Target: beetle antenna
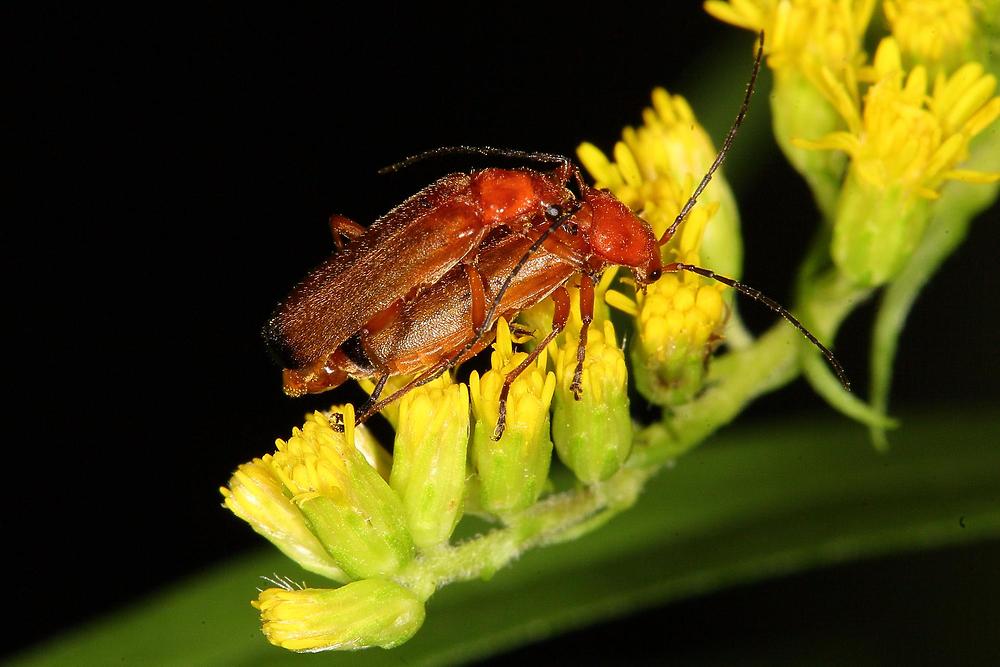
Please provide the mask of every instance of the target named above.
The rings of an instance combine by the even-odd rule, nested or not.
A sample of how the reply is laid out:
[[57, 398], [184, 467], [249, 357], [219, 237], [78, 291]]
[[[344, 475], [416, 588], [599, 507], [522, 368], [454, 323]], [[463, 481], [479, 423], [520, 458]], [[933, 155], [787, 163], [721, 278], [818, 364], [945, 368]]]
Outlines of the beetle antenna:
[[682, 263], [671, 263], [663, 267], [663, 272], [670, 272], [680, 270], [691, 272], [711, 279], [730, 287], [764, 305], [790, 323], [800, 331], [809, 342], [819, 349], [835, 372], [844, 389], [850, 391], [851, 385], [846, 373], [842, 366], [829, 349], [825, 346], [796, 318], [786, 309], [778, 303], [758, 290], [733, 279], [718, 274], [708, 269], [693, 265]]
[[764, 44], [764, 34], [762, 30], [759, 34], [759, 43], [752, 71], [741, 107], [734, 122], [726, 136], [722, 146], [716, 157], [701, 181], [673, 222], [660, 238], [659, 245], [664, 245], [671, 239], [677, 228], [686, 217], [725, 159], [734, 141], [735, 137], [747, 114], [762, 60]]
[[410, 156], [398, 162], [379, 169], [378, 173], [383, 175], [398, 172], [420, 162], [430, 159], [453, 155], [478, 155], [488, 157], [500, 157], [526, 160], [548, 164], [569, 165], [570, 161], [567, 157], [549, 153], [497, 148], [488, 146], [447, 146], [432, 149]]

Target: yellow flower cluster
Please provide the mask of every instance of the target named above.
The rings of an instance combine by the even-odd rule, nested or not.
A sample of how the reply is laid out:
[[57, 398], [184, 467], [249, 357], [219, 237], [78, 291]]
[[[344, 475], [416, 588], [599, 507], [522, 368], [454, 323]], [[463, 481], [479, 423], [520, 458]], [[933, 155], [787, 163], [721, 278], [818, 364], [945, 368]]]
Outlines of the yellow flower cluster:
[[852, 158], [852, 167], [861, 180], [876, 188], [900, 187], [928, 199], [936, 198], [944, 181], [950, 179], [971, 182], [993, 182], [1000, 175], [954, 168], [967, 158], [969, 141], [1000, 116], [1000, 97], [994, 95], [997, 78], [985, 72], [979, 63], [967, 63], [950, 76], [939, 73], [930, 89], [926, 68], [918, 65], [907, 75], [904, 70], [897, 41], [890, 37], [882, 39], [871, 67], [859, 72], [871, 82], [861, 105], [857, 82], [846, 83], [829, 76], [825, 77], [821, 89], [841, 115], [848, 130], [831, 133], [817, 141], [799, 141], [803, 147], [844, 151]]
[[769, 65], [779, 78], [797, 69], [811, 79], [822, 68], [838, 71], [855, 64], [863, 57], [861, 41], [869, 24], [876, 0], [728, 0], [710, 0], [703, 5], [708, 13], [724, 22], [756, 32], [764, 31]]
[[[581, 144], [578, 156], [599, 187], [607, 188], [649, 222], [658, 237], [668, 229], [717, 154], [685, 99], [657, 88], [653, 94], [653, 107], [644, 110], [642, 127], [625, 129], [622, 140], [613, 147], [613, 162], [591, 143]], [[652, 377], [636, 377], [637, 386], [651, 401], [671, 403], [686, 400], [699, 388], [707, 357], [720, 340], [729, 312], [722, 300], [723, 285], [690, 273], [668, 274], [632, 297], [618, 290], [609, 290], [604, 298], [608, 304], [637, 318], [638, 344], [633, 347], [634, 370]], [[727, 232], [717, 237], [732, 246], [707, 262], [720, 272], [737, 274], [739, 261], [722, 257], [740, 253], [735, 208], [725, 181], [718, 174], [666, 247], [665, 260], [701, 265], [707, 230], [717, 227]]]
[[945, 64], [966, 54], [976, 28], [973, 9], [970, 2], [963, 0], [884, 0], [883, 10], [902, 51], [918, 62], [928, 65]]
[[[481, 376], [476, 370], [471, 373], [469, 385], [474, 414], [479, 422], [495, 427], [498, 419], [499, 396], [506, 376], [512, 371], [527, 357], [527, 353], [514, 351], [510, 328], [503, 318], [498, 323], [496, 340], [491, 357], [491, 369]], [[511, 386], [507, 403], [507, 431], [537, 430], [541, 422], [541, 416], [548, 412], [555, 386], [555, 376], [550, 372], [546, 372], [546, 355], [540, 355], [535, 363], [521, 374]]]
[[479, 504], [490, 512], [503, 515], [529, 507], [539, 498], [547, 482], [553, 446], [550, 436], [550, 408], [556, 385], [555, 374], [546, 371], [548, 355], [542, 354], [511, 384], [507, 399], [506, 428], [498, 441], [493, 439], [498, 418], [501, 393], [507, 375], [527, 359], [527, 352], [514, 352], [510, 329], [502, 317], [498, 323], [496, 340], [491, 358], [491, 368], [481, 376], [474, 370], [470, 376], [469, 389], [476, 421], [471, 444], [471, 459], [478, 475], [479, 489]]

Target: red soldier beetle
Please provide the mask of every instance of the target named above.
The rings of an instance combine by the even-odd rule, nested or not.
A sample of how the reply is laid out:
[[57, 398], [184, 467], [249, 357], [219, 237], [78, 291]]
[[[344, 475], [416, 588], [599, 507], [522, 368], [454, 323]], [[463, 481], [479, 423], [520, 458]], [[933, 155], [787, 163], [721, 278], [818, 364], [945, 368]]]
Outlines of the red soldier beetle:
[[[344, 259], [332, 258], [310, 274], [275, 314], [264, 333], [272, 344], [302, 366], [285, 370], [286, 391], [294, 395], [334, 388], [349, 376], [380, 377], [368, 405], [357, 415], [359, 424], [412, 389], [477, 353], [489, 342], [484, 338], [501, 314], [513, 315], [551, 295], [556, 305], [552, 330], [504, 381], [494, 439], [504, 431], [507, 392], [513, 382], [566, 325], [570, 302], [563, 284], [579, 272], [582, 323], [572, 390], [579, 399], [588, 328], [593, 317], [594, 283], [610, 264], [630, 267], [640, 290], [666, 272], [687, 271], [714, 279], [766, 305], [801, 331], [828, 359], [845, 387], [849, 387], [844, 371], [828, 349], [784, 308], [755, 289], [701, 267], [680, 263], [662, 264], [660, 250], [672, 237], [724, 159], [747, 111], [763, 53], [763, 34], [741, 109], [715, 160], [670, 227], [657, 240], [649, 226], [612, 195], [589, 186], [569, 159], [548, 154], [465, 147], [443, 148], [416, 155], [382, 171], [394, 171], [432, 156], [460, 152], [557, 162], [551, 175], [529, 170], [492, 170], [447, 176], [409, 199], [366, 230], [341, 219], [330, 220], [335, 236], [342, 233], [357, 240]], [[351, 286], [342, 274], [376, 278], [393, 240], [410, 233], [420, 234], [402, 252], [441, 247], [451, 241], [449, 233], [431, 229], [439, 221], [467, 230], [460, 240], [475, 239], [448, 252], [388, 270], [391, 275], [404, 277], [404, 283], [372, 297], [373, 305], [350, 303], [347, 317], [336, 318], [307, 312], [314, 307], [338, 308], [333, 301], [337, 288]], [[389, 375], [416, 372], [414, 380], [385, 399], [378, 397]], [[520, 203], [511, 210], [487, 203], [489, 198]], [[576, 199], [565, 187], [572, 176], [581, 195]], [[508, 187], [507, 178], [531, 183], [531, 187]], [[491, 229], [499, 233], [479, 246]], [[383, 287], [386, 281], [357, 283]], [[489, 310], [485, 310], [487, 289], [491, 294]]]
[[[533, 239], [542, 230], [539, 240], [547, 237], [546, 226], [566, 224], [581, 207], [587, 206], [587, 223], [617, 242], [608, 244], [607, 262], [618, 262], [619, 248], [628, 238], [638, 238], [631, 227], [649, 228], [611, 195], [586, 186], [578, 169], [567, 158], [548, 154], [494, 149], [461, 147], [436, 149], [383, 170], [397, 170], [428, 156], [457, 151], [557, 163], [552, 172], [490, 168], [468, 174], [450, 174], [417, 193], [366, 229], [339, 215], [329, 221], [339, 251], [309, 274], [276, 310], [263, 330], [273, 354], [285, 365], [284, 390], [292, 397], [334, 388], [353, 375], [363, 374], [366, 369], [351, 358], [357, 356], [357, 333], [380, 330], [383, 321], [391, 320], [402, 303], [419, 297], [420, 291], [437, 282], [457, 264], [466, 269], [469, 292], [477, 302], [471, 329], [479, 338], [483, 333], [480, 326], [486, 308], [482, 280], [476, 268], [478, 246], [491, 229], [503, 228]], [[557, 234], [548, 243], [569, 262], [584, 252], [569, 233], [561, 243]], [[586, 201], [579, 201], [566, 186], [571, 177], [579, 186]], [[340, 237], [350, 240], [345, 249]], [[582, 270], [588, 268], [582, 263], [573, 265]]]
[[[277, 308], [263, 331], [271, 350], [293, 374], [300, 372], [308, 381], [315, 368], [369, 322], [420, 287], [432, 284], [468, 257], [474, 261], [476, 248], [490, 230], [500, 226], [523, 232], [548, 224], [548, 215], [571, 203], [574, 197], [566, 187], [572, 167], [564, 158], [527, 153], [516, 156], [559, 163], [552, 172], [490, 168], [468, 174], [449, 174], [414, 195], [366, 229], [342, 217], [334, 216], [330, 222], [338, 248], [343, 248], [306, 276]], [[294, 382], [285, 386], [291, 395], [301, 393]], [[344, 249], [341, 235], [350, 241]]]

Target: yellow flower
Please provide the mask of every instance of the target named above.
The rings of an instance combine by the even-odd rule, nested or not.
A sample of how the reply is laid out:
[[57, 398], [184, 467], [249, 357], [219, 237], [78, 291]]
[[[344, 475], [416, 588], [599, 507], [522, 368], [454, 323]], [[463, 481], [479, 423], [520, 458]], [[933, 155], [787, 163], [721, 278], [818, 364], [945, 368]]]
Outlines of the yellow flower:
[[[612, 162], [592, 144], [582, 144], [578, 150], [581, 162], [594, 177], [598, 187], [607, 187], [648, 221], [656, 234], [661, 236], [673, 222], [717, 154], [684, 99], [657, 88], [653, 95], [653, 108], [645, 110], [643, 127], [626, 129], [614, 149]], [[724, 305], [721, 285], [701, 276], [686, 274], [667, 274], [633, 298], [618, 290], [609, 290], [604, 298], [608, 304], [637, 318], [638, 341], [631, 345], [637, 389], [651, 401], [662, 404], [688, 401], [700, 388], [708, 355], [719, 343], [730, 309]], [[665, 248], [665, 261], [699, 265], [703, 262], [720, 273], [738, 277], [743, 255], [735, 206], [727, 184], [718, 174]]]
[[289, 441], [278, 440], [276, 453], [261, 458], [284, 487], [292, 502], [301, 510], [310, 528], [340, 568], [353, 578], [388, 575], [396, 571], [413, 557], [413, 544], [405, 524], [405, 515], [400, 500], [379, 473], [365, 459], [355, 446], [354, 410], [349, 404], [341, 414], [342, 431], [334, 430], [327, 415], [315, 411], [300, 429], [295, 429]]
[[861, 42], [871, 17], [876, 0], [732, 0], [728, 2], [710, 0], [703, 5], [708, 13], [724, 22], [756, 32], [765, 31], [765, 49], [769, 65], [779, 77], [791, 70], [798, 69], [810, 77], [819, 69], [824, 67], [837, 71], [850, 66], [863, 57]]
[[712, 0], [705, 3], [705, 9], [715, 17], [737, 26], [764, 33], [764, 47], [768, 63], [775, 73], [771, 104], [775, 138], [788, 160], [807, 182], [822, 213], [828, 216], [834, 207], [844, 173], [845, 161], [841, 154], [811, 152], [794, 145], [793, 140], [800, 137], [813, 139], [840, 128], [839, 116], [819, 91], [824, 76], [853, 82], [856, 68], [864, 61], [863, 40], [875, 4], [874, 0], [733, 0], [726, 2]]
[[409, 529], [417, 547], [426, 548], [446, 542], [462, 514], [462, 504], [465, 487], [467, 449], [470, 433], [469, 392], [466, 384], [456, 384], [448, 372], [440, 377], [409, 392], [399, 401], [399, 419], [394, 447], [394, 457], [390, 485], [402, 499]]
[[920, 63], [929, 66], [956, 62], [968, 56], [973, 39], [976, 34], [975, 18], [971, 3], [965, 0], [885, 0], [883, 10], [902, 51]]
[[845, 121], [848, 130], [831, 133], [817, 141], [797, 141], [802, 148], [840, 151], [850, 156], [850, 167], [837, 204], [831, 253], [838, 268], [856, 284], [869, 287], [881, 285], [895, 277], [912, 255], [923, 236], [931, 214], [930, 202], [938, 198], [941, 188], [948, 179], [982, 184], [1000, 179], [1000, 174], [955, 168], [968, 157], [970, 141], [1000, 116], [1000, 97], [994, 96], [997, 80], [976, 63], [966, 63], [949, 77], [939, 72], [929, 91], [927, 69], [918, 65], [908, 74], [904, 71], [897, 41], [889, 36], [880, 42], [872, 66], [861, 70], [862, 78], [871, 82], [862, 101], [857, 82], [849, 85], [830, 76], [825, 79], [823, 91]]
[[884, 38], [878, 47], [872, 67], [862, 72], [872, 82], [859, 109], [857, 84], [849, 86], [828, 77], [823, 89], [847, 124], [848, 131], [831, 133], [817, 141], [798, 141], [802, 147], [843, 151], [852, 158], [851, 168], [866, 185], [882, 189], [898, 187], [929, 199], [937, 199], [942, 182], [950, 179], [981, 183], [997, 181], [998, 174], [954, 169], [968, 157], [968, 142], [1000, 116], [1000, 97], [994, 96], [996, 77], [986, 73], [978, 63], [965, 64], [949, 77], [940, 72], [929, 92], [927, 70], [918, 65], [907, 76], [903, 70], [899, 46], [894, 38]]
[[623, 465], [631, 450], [633, 435], [627, 392], [627, 373], [623, 350], [618, 346], [612, 321], [606, 320], [599, 326], [592, 326], [589, 332], [581, 381], [582, 393], [578, 401], [571, 389], [577, 366], [578, 337], [570, 336], [552, 350], [555, 363], [556, 384], [552, 425], [553, 439], [561, 460], [584, 482], [590, 483], [609, 478]]
[[308, 571], [320, 574], [336, 581], [346, 581], [350, 578], [342, 571], [310, 529], [303, 514], [288, 497], [280, 481], [274, 474], [270, 465], [258, 458], [240, 466], [230, 479], [228, 488], [223, 486], [220, 491], [224, 497], [224, 505], [238, 517], [249, 523], [254, 530], [269, 540], [286, 555]]
[[372, 647], [391, 648], [408, 640], [421, 626], [425, 616], [424, 604], [408, 590], [392, 582], [376, 579], [369, 579], [351, 583], [336, 589], [298, 588], [283, 580], [276, 581], [281, 587], [264, 589], [252, 605], [260, 611], [263, 633], [272, 644], [296, 652], [316, 652], [330, 650], [354, 650]]
[[541, 494], [547, 481], [552, 449], [549, 410], [555, 388], [555, 376], [546, 370], [546, 354], [539, 355], [538, 360], [524, 371], [511, 386], [507, 402], [506, 427], [499, 441], [493, 441], [493, 435], [498, 419], [499, 398], [506, 376], [528, 356], [523, 352], [514, 352], [509, 327], [502, 317], [498, 323], [496, 340], [491, 358], [491, 369], [481, 376], [474, 370], [470, 376], [469, 389], [476, 421], [472, 441], [472, 459], [479, 477], [481, 507], [498, 514], [520, 510], [533, 504]]
[[631, 348], [632, 371], [639, 391], [653, 403], [668, 405], [681, 404], [692, 399], [702, 386], [710, 353], [721, 343], [728, 310], [722, 298], [722, 285], [706, 282], [698, 276], [683, 272], [666, 274], [643, 293], [636, 294], [634, 301], [620, 293], [609, 293], [608, 300], [611, 305], [638, 317], [639, 340]]

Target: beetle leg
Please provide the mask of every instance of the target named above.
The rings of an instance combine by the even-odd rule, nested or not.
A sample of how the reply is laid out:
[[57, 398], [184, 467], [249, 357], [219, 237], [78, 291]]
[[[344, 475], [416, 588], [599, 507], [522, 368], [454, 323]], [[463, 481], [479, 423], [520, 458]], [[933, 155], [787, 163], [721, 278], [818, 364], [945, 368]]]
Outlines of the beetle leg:
[[484, 278], [477, 268], [469, 264], [463, 264], [468, 278], [471, 297], [471, 317], [472, 331], [474, 335], [479, 333], [483, 328], [486, 316], [486, 299]]
[[575, 400], [582, 400], [582, 377], [589, 327], [593, 319], [594, 305], [594, 283], [592, 278], [586, 274], [582, 274], [580, 285], [580, 307], [582, 323], [577, 350], [577, 362], [571, 387]]
[[510, 388], [519, 375], [525, 371], [546, 348], [549, 343], [564, 329], [570, 312], [569, 295], [565, 287], [561, 285], [551, 296], [555, 304], [552, 326], [552, 330], [539, 343], [518, 366], [506, 375], [499, 397], [498, 420], [492, 437], [495, 442], [500, 439], [505, 429], [506, 419], [506, 406]]
[[338, 252], [343, 252], [344, 248], [342, 237], [350, 240], [354, 240], [360, 237], [366, 232], [366, 228], [342, 215], [336, 214], [332, 214], [329, 220], [329, 226]]
[[374, 402], [369, 400], [362, 409], [356, 415], [356, 424], [360, 425], [366, 421], [375, 413], [380, 411], [395, 402], [414, 389], [435, 379], [448, 369], [448, 361], [439, 361], [439, 362], [416, 377], [386, 398]]
[[368, 411], [378, 400], [390, 375], [387, 371], [379, 378], [370, 395], [369, 398], [363, 406], [360, 411], [362, 414]]

